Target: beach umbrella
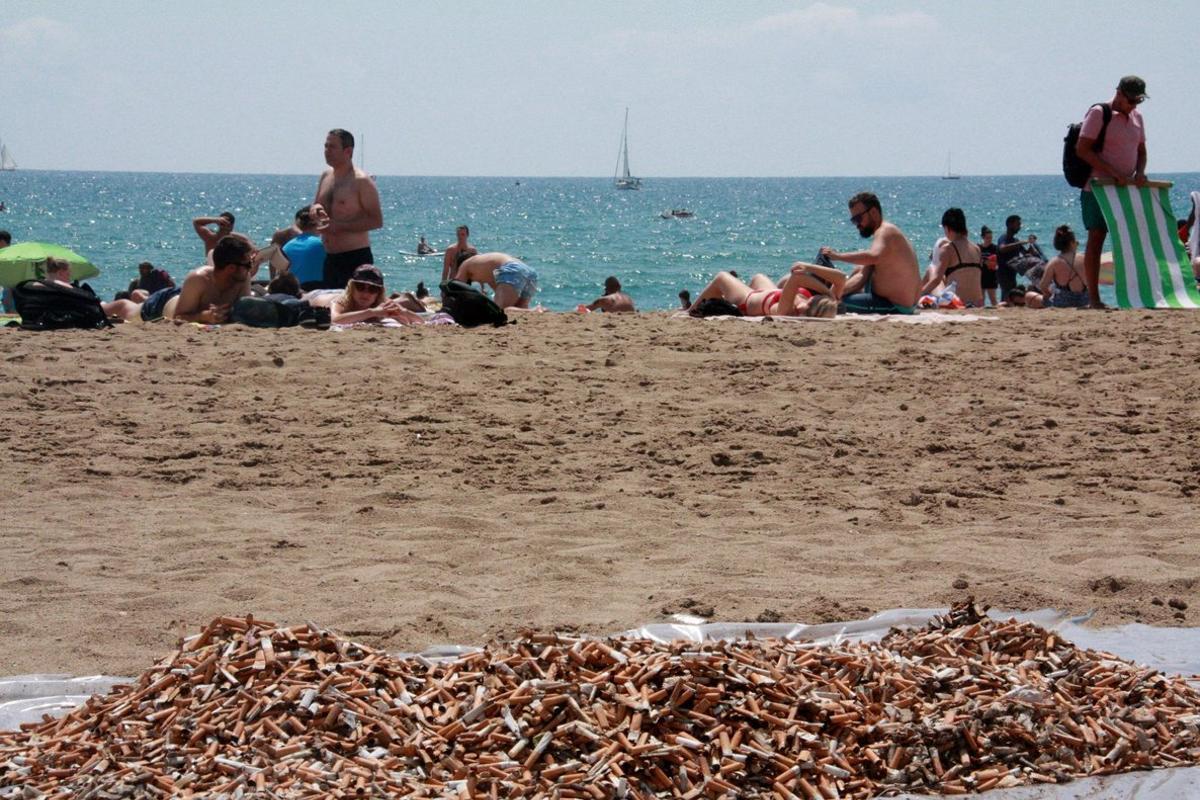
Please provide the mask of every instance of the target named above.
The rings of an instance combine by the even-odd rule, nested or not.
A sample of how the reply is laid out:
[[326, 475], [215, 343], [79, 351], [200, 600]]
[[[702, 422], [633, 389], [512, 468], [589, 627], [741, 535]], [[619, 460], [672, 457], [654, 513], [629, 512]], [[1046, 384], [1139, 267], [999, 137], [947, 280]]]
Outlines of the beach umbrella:
[[10, 288], [25, 280], [42, 279], [45, 275], [45, 268], [47, 260], [52, 257], [64, 260], [70, 265], [70, 275], [73, 280], [80, 280], [100, 275], [100, 270], [80, 255], [69, 249], [58, 245], [34, 242], [23, 242], [0, 249], [0, 286]]

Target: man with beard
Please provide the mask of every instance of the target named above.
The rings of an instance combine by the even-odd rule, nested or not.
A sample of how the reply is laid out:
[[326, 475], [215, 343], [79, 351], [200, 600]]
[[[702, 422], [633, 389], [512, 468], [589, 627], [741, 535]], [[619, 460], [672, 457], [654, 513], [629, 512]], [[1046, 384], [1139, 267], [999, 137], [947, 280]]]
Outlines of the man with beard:
[[912, 314], [918, 298], [921, 279], [916, 253], [912, 245], [897, 226], [884, 220], [879, 200], [874, 193], [862, 192], [849, 199], [850, 220], [857, 228], [861, 236], [872, 240], [868, 250], [843, 253], [822, 246], [820, 253], [824, 258], [854, 264], [855, 269], [846, 281], [839, 313], [898, 314]]

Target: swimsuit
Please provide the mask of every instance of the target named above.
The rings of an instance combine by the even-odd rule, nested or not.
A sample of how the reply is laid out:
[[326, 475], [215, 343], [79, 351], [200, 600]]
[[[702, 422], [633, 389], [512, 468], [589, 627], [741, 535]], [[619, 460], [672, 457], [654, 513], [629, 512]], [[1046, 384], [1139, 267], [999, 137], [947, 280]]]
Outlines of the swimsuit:
[[[750, 301], [756, 294], [763, 293], [763, 299], [759, 307], [759, 316], [767, 316], [767, 309], [774, 305], [777, 305], [782, 295], [782, 290], [778, 289], [756, 290], [749, 293], [744, 301], [736, 306], [743, 315], [754, 316], [748, 312]], [[797, 290], [797, 295], [809, 299], [813, 298], [812, 292], [802, 287]]]
[[182, 292], [181, 287], [168, 287], [153, 293], [143, 303], [140, 310], [141, 319], [148, 322], [162, 318], [165, 307], [168, 301]]
[[[1050, 307], [1063, 308], [1073, 308], [1089, 306], [1090, 300], [1086, 288], [1086, 281], [1079, 275], [1074, 266], [1074, 254], [1068, 266], [1072, 274], [1066, 286], [1062, 286], [1056, 279], [1052, 279], [1053, 289], [1049, 302]], [[1077, 291], [1070, 289], [1071, 281], [1078, 277], [1085, 286], [1083, 290]]]
[[537, 290], [537, 273], [527, 265], [519, 261], [510, 261], [497, 268], [494, 273], [494, 278], [497, 285], [504, 284], [511, 286], [517, 291], [519, 301], [528, 301]]
[[964, 263], [960, 252], [955, 241], [951, 240], [949, 242], [954, 249], [958, 260], [957, 264], [947, 269], [945, 273], [945, 278], [949, 279], [950, 275], [961, 269], [970, 268], [974, 268], [982, 270], [982, 264], [977, 262], [975, 263]]
[[375, 263], [370, 246], [354, 250], [338, 253], [326, 253], [323, 266], [323, 278], [324, 288], [344, 289], [358, 266]]

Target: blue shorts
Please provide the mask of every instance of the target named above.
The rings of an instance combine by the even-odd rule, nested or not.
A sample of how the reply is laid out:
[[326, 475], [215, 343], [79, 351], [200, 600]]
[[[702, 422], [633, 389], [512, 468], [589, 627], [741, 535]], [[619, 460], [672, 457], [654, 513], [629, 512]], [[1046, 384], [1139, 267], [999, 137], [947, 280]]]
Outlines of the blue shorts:
[[166, 303], [181, 292], [181, 287], [168, 287], [155, 292], [147, 297], [141, 307], [140, 313], [143, 321], [153, 321], [162, 318]]
[[519, 300], [528, 301], [537, 292], [537, 272], [527, 265], [518, 261], [511, 261], [502, 265], [495, 270], [494, 276], [496, 284], [505, 284], [511, 286], [518, 292]]

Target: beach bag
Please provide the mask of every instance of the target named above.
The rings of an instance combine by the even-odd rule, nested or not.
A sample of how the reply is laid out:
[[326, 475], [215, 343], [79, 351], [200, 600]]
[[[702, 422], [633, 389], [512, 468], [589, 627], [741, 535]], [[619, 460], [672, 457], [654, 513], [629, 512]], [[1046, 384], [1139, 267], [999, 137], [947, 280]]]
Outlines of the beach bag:
[[442, 311], [450, 315], [458, 325], [465, 327], [474, 327], [484, 325], [502, 326], [510, 322], [504, 311], [494, 302], [484, 294], [466, 283], [454, 279], [440, 284], [442, 296]]
[[744, 314], [733, 304], [721, 298], [707, 298], [702, 300], [692, 309], [688, 312], [691, 317], [728, 316], [740, 317]]
[[[1082, 188], [1086, 186], [1092, 172], [1092, 166], [1078, 156], [1076, 150], [1082, 127], [1082, 123], [1078, 122], [1070, 125], [1064, 140], [1062, 162], [1064, 175], [1069, 185], [1078, 188]], [[1091, 107], [1100, 106], [1103, 112], [1103, 124], [1100, 132], [1095, 142], [1093, 150], [1097, 152], [1103, 150], [1107, 129], [1112, 117], [1112, 109], [1109, 103], [1100, 103]]]
[[27, 330], [84, 329], [96, 329], [112, 327], [101, 306], [99, 299], [89, 291], [49, 281], [28, 280], [18, 284], [12, 291], [17, 311], [22, 320], [21, 327]]

